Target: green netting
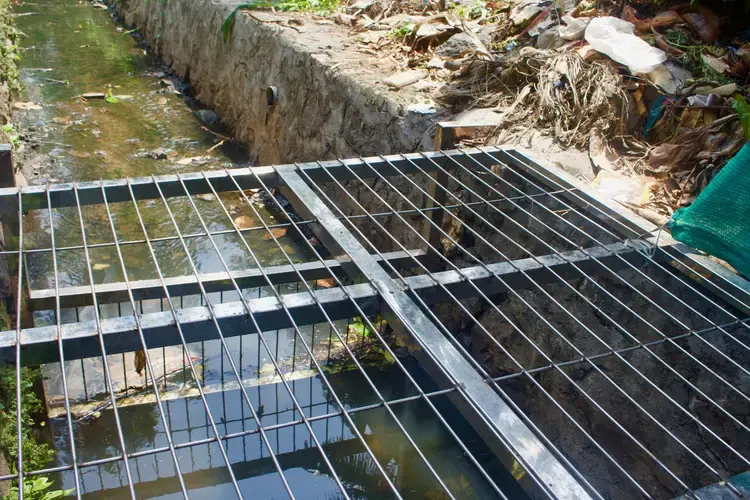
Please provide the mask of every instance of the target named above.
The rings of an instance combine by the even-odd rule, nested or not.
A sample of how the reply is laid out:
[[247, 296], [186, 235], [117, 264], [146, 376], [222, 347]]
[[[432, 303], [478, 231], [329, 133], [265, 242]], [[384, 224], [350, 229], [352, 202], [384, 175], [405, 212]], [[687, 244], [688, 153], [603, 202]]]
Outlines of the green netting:
[[750, 142], [748, 142], [722, 169], [690, 206], [677, 210], [673, 215], [669, 225], [672, 235], [675, 239], [726, 261], [745, 276], [750, 276]]

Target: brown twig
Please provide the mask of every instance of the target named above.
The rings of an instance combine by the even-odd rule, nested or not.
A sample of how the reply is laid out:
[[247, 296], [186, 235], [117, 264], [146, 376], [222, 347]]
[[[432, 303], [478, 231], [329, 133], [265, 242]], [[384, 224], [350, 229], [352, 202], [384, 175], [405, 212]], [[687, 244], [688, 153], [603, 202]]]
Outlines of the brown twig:
[[219, 138], [223, 141], [229, 141], [234, 140], [230, 137], [228, 137], [220, 134], [211, 130], [207, 127], [201, 125], [201, 129]]

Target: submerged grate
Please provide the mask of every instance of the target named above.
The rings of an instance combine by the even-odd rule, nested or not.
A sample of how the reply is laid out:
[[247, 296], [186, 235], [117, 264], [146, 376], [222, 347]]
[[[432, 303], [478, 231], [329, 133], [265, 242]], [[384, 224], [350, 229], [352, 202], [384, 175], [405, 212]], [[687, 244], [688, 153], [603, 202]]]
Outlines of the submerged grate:
[[[497, 497], [609, 498], [707, 496], [704, 486], [742, 495], [733, 477], [750, 469], [747, 419], [750, 288], [744, 280], [639, 219], [600, 199], [558, 169], [543, 167], [516, 151], [485, 148], [121, 180], [1, 190], [2, 210], [31, 214], [17, 222], [18, 248], [2, 253], [17, 262], [18, 312], [25, 287], [37, 325], [21, 328], [29, 315], [17, 314], [16, 330], [0, 333], [0, 354], [16, 366], [59, 362], [63, 409], [53, 428], [61, 451], [55, 467], [26, 471], [19, 456], [18, 473], [0, 477], [4, 480], [61, 472], [78, 496], [95, 490], [87, 482], [105, 466], [122, 495], [146, 495], [143, 460], [154, 460], [157, 477], [173, 479], [160, 493], [206, 494], [206, 484], [223, 483], [238, 495], [311, 497], [310, 482], [299, 480], [299, 468], [314, 468], [328, 479], [319, 496]], [[86, 432], [74, 418], [66, 368], [71, 361], [98, 356], [114, 434], [107, 457], [87, 457], [80, 439]], [[143, 351], [149, 401], [158, 420], [158, 433], [130, 447], [131, 408], [123, 404], [112, 359]], [[222, 362], [220, 384], [212, 386], [191, 355], [181, 356], [195, 384], [178, 399], [158, 388], [168, 389], [165, 351], [162, 371], [153, 357], [163, 348], [188, 353], [195, 342], [217, 344]], [[440, 437], [437, 446], [402, 409], [411, 404]], [[242, 338], [254, 338], [257, 374], [244, 370]], [[365, 356], [374, 348], [398, 378], [389, 378]], [[342, 354], [335, 369], [324, 342], [336, 342]], [[182, 420], [194, 411], [203, 415], [189, 431]], [[223, 471], [213, 483], [199, 471], [219, 467]], [[398, 452], [381, 447], [387, 440], [402, 442]], [[271, 364], [261, 383], [261, 355]], [[291, 355], [277, 351], [285, 343], [293, 343]]]

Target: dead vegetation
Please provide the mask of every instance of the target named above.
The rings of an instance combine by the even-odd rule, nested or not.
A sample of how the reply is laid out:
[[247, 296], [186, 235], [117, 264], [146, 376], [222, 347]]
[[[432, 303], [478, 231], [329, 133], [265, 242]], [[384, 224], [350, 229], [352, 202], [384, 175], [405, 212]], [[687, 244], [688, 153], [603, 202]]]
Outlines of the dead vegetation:
[[[436, 2], [417, 5], [406, 2], [358, 1], [333, 15], [334, 22], [348, 26], [361, 52], [378, 57], [378, 66], [392, 72], [421, 70], [404, 84], [456, 113], [473, 108], [490, 109], [498, 115], [499, 126], [484, 140], [496, 143], [512, 143], [540, 133], [550, 136], [562, 147], [589, 150], [595, 167], [646, 180], [652, 192], [643, 207], [667, 216], [682, 205], [689, 204], [746, 140], [733, 106], [737, 95], [746, 95], [750, 72], [750, 25], [735, 14], [746, 12], [733, 2], [704, 5], [640, 0], [636, 2], [524, 0], [460, 2], [446, 5]], [[591, 22], [614, 19], [625, 25], [626, 42], [640, 44], [641, 60], [655, 59], [656, 63], [640, 69], [637, 53], [628, 62], [615, 54], [622, 47], [601, 48], [587, 33]]]

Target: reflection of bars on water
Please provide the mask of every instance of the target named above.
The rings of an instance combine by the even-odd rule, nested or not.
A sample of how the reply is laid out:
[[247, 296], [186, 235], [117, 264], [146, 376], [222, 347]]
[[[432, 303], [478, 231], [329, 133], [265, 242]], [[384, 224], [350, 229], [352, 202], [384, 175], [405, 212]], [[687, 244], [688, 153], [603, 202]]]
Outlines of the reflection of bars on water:
[[[695, 489], [713, 483], [739, 495], [729, 476], [749, 469], [747, 427], [737, 409], [748, 402], [748, 282], [665, 235], [656, 240], [653, 226], [597, 198], [576, 181], [553, 168], [543, 168], [518, 152], [486, 148], [159, 177], [4, 190], [0, 197], [20, 211], [45, 209], [54, 228], [54, 209], [76, 206], [88, 285], [65, 291], [59, 285], [54, 229], [50, 248], [32, 250], [51, 253], [55, 283], [50, 290], [30, 290], [30, 304], [45, 307], [54, 304], [55, 324], [26, 329], [0, 333], [0, 353], [21, 365], [102, 355], [108, 397], [116, 399], [107, 355], [219, 339], [243, 403], [256, 423], [259, 417], [227, 341], [239, 335], [256, 334], [289, 397], [297, 419], [327, 474], [344, 497], [353, 496], [312, 427], [317, 418], [305, 413], [264, 333], [291, 327], [330, 397], [333, 407], [395, 497], [406, 495], [355, 423], [356, 411], [345, 406], [299, 327], [324, 322], [332, 331], [379, 408], [392, 420], [447, 498], [460, 497], [405, 428], [388, 400], [344, 340], [345, 329], [337, 322], [358, 316], [414, 390], [413, 400], [423, 402], [494, 493], [506, 498], [506, 487], [489, 473], [451, 426], [433, 399], [446, 395], [524, 487], [535, 495], [564, 498], [693, 495]], [[71, 462], [47, 471], [23, 471], [3, 478], [72, 470], [78, 493], [80, 468], [110, 463], [122, 464], [128, 490], [135, 495], [135, 480], [127, 459], [168, 452], [176, 469], [180, 491], [188, 493], [175, 450], [214, 442], [225, 464], [230, 464], [227, 441], [244, 433], [226, 434], [212, 414], [204, 391], [196, 384], [210, 431], [205, 439], [176, 444], [167, 431], [165, 446], [128, 453], [116, 403], [112, 414], [118, 435], [118, 456], [85, 462], [77, 458], [64, 368], [62, 374]], [[156, 199], [164, 205], [176, 235], [169, 241], [190, 257], [187, 239], [206, 237], [223, 269], [207, 278], [189, 257], [189, 275], [172, 278], [163, 274], [137, 200]], [[96, 244], [116, 249], [123, 282], [95, 285], [82, 206], [104, 205], [112, 242]], [[122, 202], [135, 211], [143, 237], [126, 242], [148, 246], [157, 279], [130, 282], [111, 207]], [[219, 235], [266, 232], [285, 258], [281, 265], [265, 266], [244, 237], [239, 239], [254, 268], [233, 270], [221, 254]], [[272, 225], [288, 229], [312, 257], [296, 263], [244, 191], [259, 190], [289, 221]], [[441, 389], [425, 392], [372, 319], [380, 312]], [[99, 313], [102, 304], [126, 301], [132, 309], [144, 298], [163, 298], [164, 311], [105, 318]], [[260, 222], [254, 229], [239, 229], [220, 196], [222, 192], [238, 193]], [[182, 197], [202, 230], [189, 235], [182, 232], [166, 200]], [[193, 195], [210, 194], [222, 213], [221, 230], [205, 219]], [[93, 319], [62, 323], [61, 308], [92, 305]], [[288, 495], [295, 495], [276, 452], [268, 455]], [[203, 303], [187, 307], [170, 299], [187, 291], [201, 295]], [[240, 292], [249, 285], [267, 285], [270, 297], [249, 297]], [[269, 450], [275, 450], [267, 434], [275, 427], [262, 425], [254, 432]], [[238, 292], [234, 300], [222, 303], [207, 296], [218, 291]], [[153, 391], [162, 426], [169, 428], [159, 391]], [[232, 465], [225, 468], [236, 493], [243, 495]], [[333, 287], [315, 291], [309, 280], [329, 279]], [[277, 293], [277, 285], [298, 282], [300, 291]], [[312, 230], [333, 258], [324, 256], [305, 228]], [[270, 191], [279, 188], [302, 221]], [[151, 357], [146, 357], [150, 385], [158, 386]], [[197, 382], [202, 378], [188, 355], [187, 368]], [[22, 264], [18, 272], [19, 297], [25, 278]], [[4, 251], [10, 257], [32, 252]]]

